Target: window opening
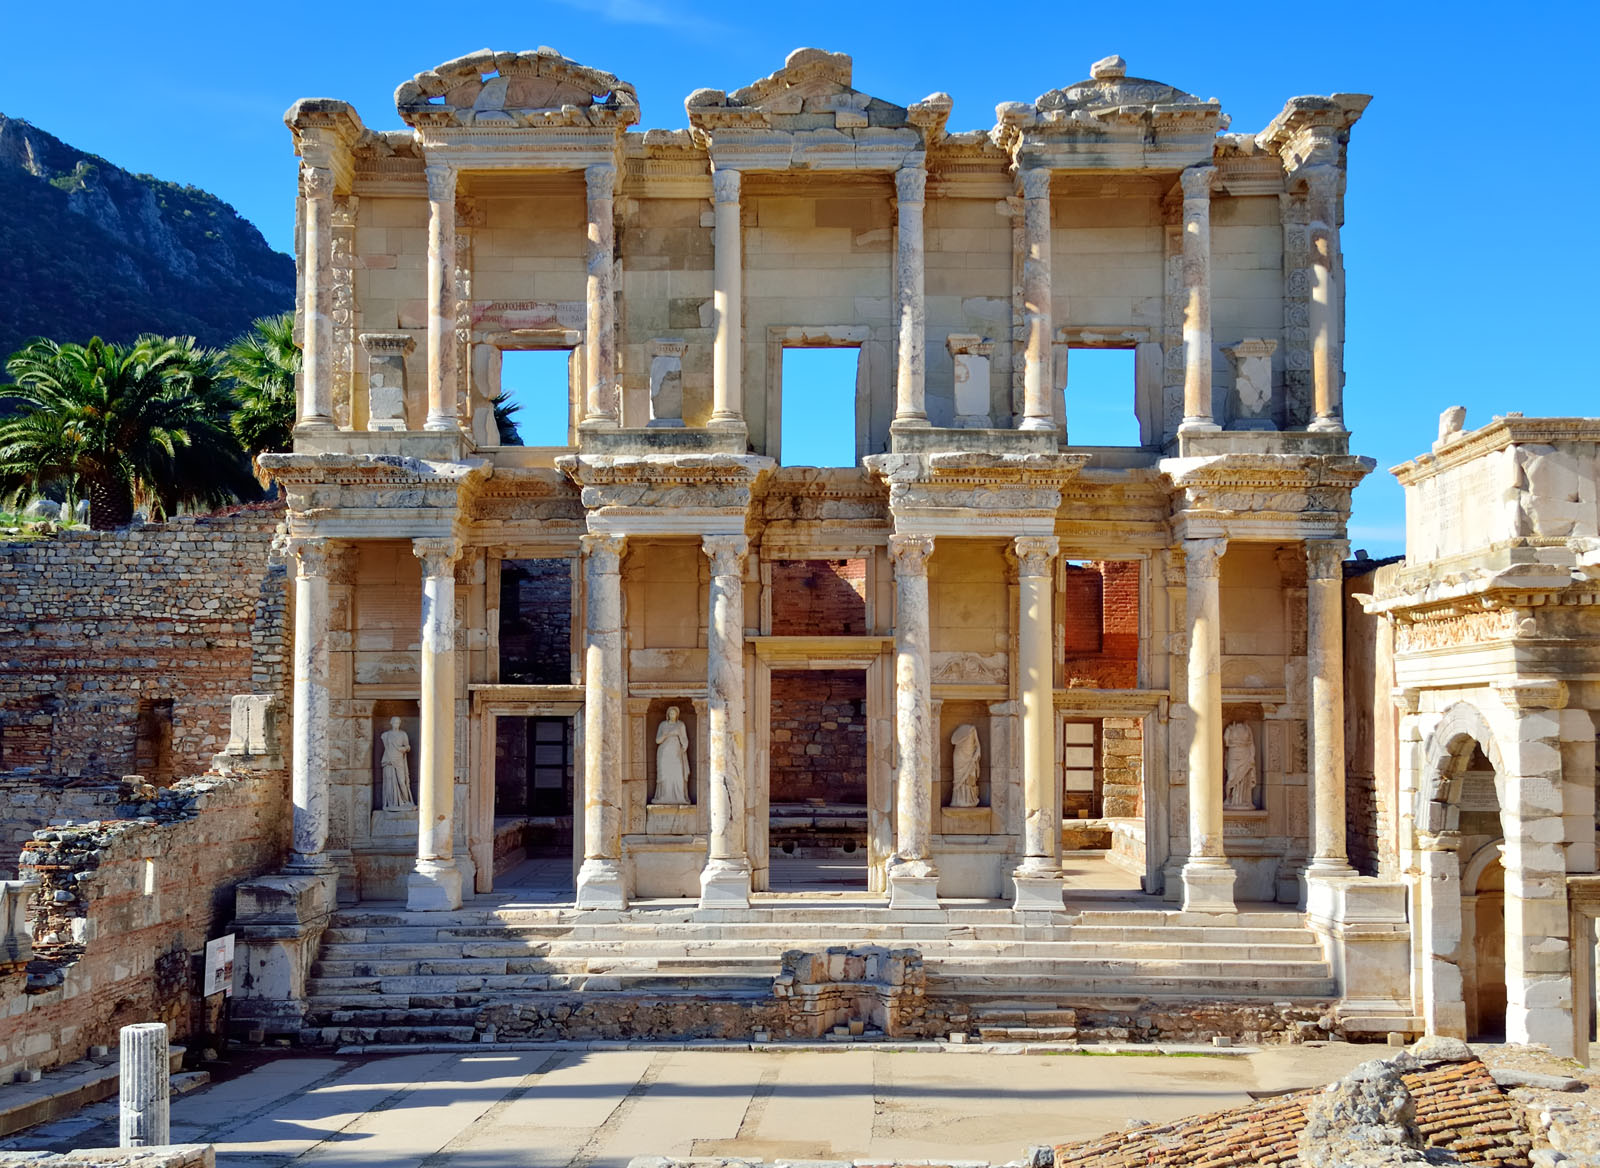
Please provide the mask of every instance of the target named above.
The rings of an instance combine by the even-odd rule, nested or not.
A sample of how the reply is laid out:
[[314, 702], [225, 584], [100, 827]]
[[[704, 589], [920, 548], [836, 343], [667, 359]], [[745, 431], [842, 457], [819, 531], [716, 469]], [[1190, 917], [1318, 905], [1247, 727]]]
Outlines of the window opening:
[[1065, 819], [1098, 818], [1101, 814], [1102, 780], [1101, 760], [1102, 720], [1095, 720], [1069, 721], [1063, 725], [1063, 815]]
[[572, 350], [563, 349], [528, 349], [502, 351], [500, 376], [501, 398], [495, 414], [502, 445], [548, 446], [562, 447], [570, 445], [570, 386], [569, 371]]
[[1069, 443], [1076, 446], [1138, 447], [1142, 445], [1136, 406], [1136, 354], [1133, 348], [1089, 348], [1071, 347], [1068, 353], [1067, 383], [1065, 395]]
[[782, 350], [781, 464], [785, 466], [856, 467], [857, 459], [856, 393], [860, 353], [857, 347], [834, 348], [791, 348]]
[[505, 684], [565, 685], [572, 682], [572, 571], [569, 559], [502, 560], [500, 595], [499, 650], [500, 681]]

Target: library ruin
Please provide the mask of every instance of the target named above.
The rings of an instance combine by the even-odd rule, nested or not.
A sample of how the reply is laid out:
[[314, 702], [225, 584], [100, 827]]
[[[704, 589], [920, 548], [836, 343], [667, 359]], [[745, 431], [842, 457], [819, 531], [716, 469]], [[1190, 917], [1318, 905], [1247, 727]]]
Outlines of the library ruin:
[[[1410, 559], [1384, 568], [1348, 556], [1350, 493], [1375, 467], [1352, 453], [1343, 417], [1343, 208], [1347, 144], [1368, 96], [1293, 97], [1263, 129], [1236, 131], [1219, 103], [1098, 60], [1085, 81], [997, 107], [991, 128], [952, 131], [945, 93], [902, 105], [855, 90], [849, 56], [805, 48], [744, 89], [691, 92], [685, 129], [639, 131], [640, 98], [625, 80], [544, 50], [475, 53], [418, 74], [394, 94], [403, 130], [370, 130], [342, 100], [297, 101], [286, 117], [300, 163], [297, 318], [305, 354], [293, 453], [261, 456], [286, 505], [246, 581], [255, 644], [220, 674], [239, 691], [211, 780], [282, 789], [255, 810], [252, 859], [211, 929], [237, 932], [241, 970], [234, 1022], [315, 1042], [660, 1034], [819, 1034], [854, 1021], [886, 1033], [1039, 1036], [1505, 1034], [1567, 1053], [1588, 1047], [1595, 913], [1593, 683], [1579, 680], [1598, 543], [1594, 421], [1506, 419], [1466, 436], [1456, 418], [1433, 451], [1400, 471], [1412, 510]], [[138, 748], [107, 762], [166, 788], [195, 752], [187, 697], [151, 677], [137, 699]], [[61, 774], [70, 722], [90, 705], [7, 695], [0, 765]], [[1075, 440], [1075, 371], [1120, 353], [1126, 444]], [[792, 451], [821, 415], [844, 449], [832, 466], [805, 465]], [[62, 859], [71, 828], [20, 841], [23, 871]], [[814, 350], [838, 350], [850, 372], [826, 382], [803, 372]], [[1498, 526], [1468, 521], [1492, 497]]]

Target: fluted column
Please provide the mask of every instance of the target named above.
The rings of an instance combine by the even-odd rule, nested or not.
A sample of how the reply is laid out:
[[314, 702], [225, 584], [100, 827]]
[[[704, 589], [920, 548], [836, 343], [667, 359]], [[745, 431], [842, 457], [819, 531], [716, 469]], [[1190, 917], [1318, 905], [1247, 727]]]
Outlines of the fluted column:
[[745, 736], [744, 601], [743, 573], [749, 542], [744, 535], [710, 535], [703, 538], [702, 549], [710, 560], [707, 701], [709, 724], [709, 855], [701, 876], [701, 908], [748, 908], [752, 874], [746, 842]]
[[1314, 418], [1307, 428], [1316, 431], [1341, 432], [1345, 429], [1342, 411], [1342, 338], [1340, 334], [1339, 295], [1340, 248], [1338, 211], [1341, 171], [1334, 164], [1309, 165], [1302, 171], [1308, 187], [1307, 202], [1312, 283], [1308, 314], [1311, 348]]
[[1309, 876], [1343, 877], [1356, 875], [1347, 858], [1343, 685], [1343, 612], [1342, 565], [1349, 546], [1344, 540], [1307, 540], [1307, 665], [1311, 710], [1308, 747], [1312, 774], [1311, 820], [1312, 824], [1312, 857], [1305, 873]]
[[1224, 750], [1221, 703], [1220, 568], [1227, 541], [1221, 538], [1185, 539], [1188, 639], [1187, 698], [1191, 737], [1188, 760], [1189, 857], [1182, 871], [1184, 911], [1227, 913], [1235, 911], [1233, 892], [1235, 875], [1224, 853]]
[[614, 240], [613, 195], [616, 172], [615, 165], [607, 163], [588, 167], [585, 171], [587, 218], [587, 391], [585, 421], [590, 424], [617, 426], [620, 422], [620, 405], [615, 365], [614, 286]]
[[429, 163], [425, 169], [430, 211], [428, 246], [428, 410], [424, 428], [431, 431], [455, 431], [460, 429], [456, 373], [456, 203], [458, 172], [452, 164]]
[[329, 642], [331, 609], [329, 587], [333, 548], [328, 541], [296, 540], [290, 545], [295, 561], [291, 776], [293, 801], [291, 855], [285, 867], [292, 872], [331, 874], [335, 868], [326, 851], [329, 822], [330, 647]]
[[1018, 910], [1058, 910], [1063, 907], [1060, 865], [1061, 810], [1056, 770], [1053, 689], [1053, 562], [1059, 551], [1059, 540], [1052, 536], [1028, 536], [1015, 538], [1012, 549], [1018, 577], [1017, 677], [1022, 706], [1024, 831], [1022, 863], [1012, 875], [1016, 891], [1014, 907]]
[[1211, 190], [1216, 171], [1213, 165], [1197, 165], [1184, 170], [1180, 176], [1183, 193], [1183, 243], [1182, 266], [1185, 301], [1183, 324], [1184, 352], [1184, 416], [1179, 427], [1180, 434], [1219, 430], [1212, 414], [1211, 250], [1210, 210]]
[[331, 429], [335, 424], [332, 414], [333, 363], [332, 354], [332, 201], [335, 187], [332, 169], [303, 163], [299, 171], [304, 210], [303, 225], [303, 253], [307, 262], [303, 277], [303, 339], [300, 406], [297, 429]]
[[932, 860], [932, 781], [934, 740], [929, 669], [931, 626], [927, 562], [935, 547], [932, 535], [891, 535], [889, 543], [896, 587], [895, 652], [897, 766], [896, 771], [896, 849], [887, 866], [891, 908], [937, 908], [937, 870]]
[[1052, 320], [1050, 171], [1044, 169], [1024, 170], [1021, 175], [1024, 204], [1023, 277], [1023, 298], [1025, 341], [1024, 360], [1024, 416], [1018, 428], [1026, 430], [1054, 430], [1056, 423], [1051, 397], [1052, 345]]
[[624, 536], [603, 534], [582, 537], [586, 574], [584, 774], [584, 859], [577, 876], [577, 907], [581, 909], [626, 909], [626, 888], [621, 860], [622, 748], [624, 733], [622, 599], [620, 564], [626, 541]]
[[710, 428], [744, 430], [746, 426], [742, 405], [742, 250], [740, 199], [741, 175], [739, 171], [718, 168], [713, 173], [714, 203], [714, 296], [713, 410], [709, 422]]
[[456, 909], [462, 904], [462, 876], [453, 856], [455, 767], [455, 564], [461, 548], [455, 539], [414, 539], [412, 549], [422, 564], [423, 590], [421, 621], [420, 722], [417, 795], [418, 819], [418, 847], [415, 869], [408, 881], [407, 908], [414, 911]]
[[168, 1026], [164, 1023], [137, 1023], [121, 1027], [119, 1034], [119, 1146], [125, 1148], [170, 1146], [170, 1093], [171, 1071]]
[[896, 171], [898, 211], [897, 254], [897, 279], [899, 308], [897, 390], [894, 424], [901, 427], [919, 427], [928, 425], [925, 397], [925, 238], [924, 219], [926, 170], [920, 167], [907, 167]]

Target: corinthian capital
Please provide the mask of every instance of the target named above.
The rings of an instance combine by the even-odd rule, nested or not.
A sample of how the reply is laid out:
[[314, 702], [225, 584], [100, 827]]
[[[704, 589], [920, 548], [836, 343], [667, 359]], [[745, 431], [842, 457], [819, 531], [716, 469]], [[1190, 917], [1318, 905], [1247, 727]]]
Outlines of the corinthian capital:
[[1312, 580], [1342, 580], [1342, 565], [1348, 554], [1349, 541], [1332, 539], [1306, 541], [1307, 569], [1308, 578]]
[[711, 562], [711, 571], [714, 576], [742, 576], [744, 562], [749, 550], [749, 541], [745, 535], [705, 535], [702, 540], [702, 550]]
[[889, 552], [897, 575], [925, 575], [927, 571], [927, 561], [934, 549], [934, 536], [928, 535], [895, 534], [889, 537]]
[[1051, 172], [1047, 169], [1040, 168], [1020, 171], [1020, 180], [1024, 199], [1048, 199], [1050, 195], [1051, 181]]
[[1051, 572], [1051, 563], [1059, 553], [1059, 540], [1053, 536], [1024, 536], [1013, 539], [1011, 554], [1016, 564], [1019, 577], [1032, 576], [1048, 576]]
[[1185, 556], [1186, 578], [1190, 581], [1219, 578], [1221, 560], [1227, 548], [1227, 538], [1190, 538], [1183, 541]]
[[713, 171], [714, 201], [718, 203], [736, 203], [740, 200], [741, 182], [741, 171], [720, 168]]
[[1190, 167], [1181, 172], [1180, 179], [1185, 200], [1194, 199], [1204, 199], [1209, 200], [1217, 170], [1215, 166], [1208, 164], [1203, 164]]
[[587, 198], [592, 201], [609, 199], [613, 197], [616, 174], [616, 167], [610, 162], [587, 167], [584, 172], [585, 176]]
[[334, 176], [331, 168], [302, 162], [300, 169], [300, 184], [302, 196], [309, 199], [330, 199], [334, 192]]
[[921, 167], [905, 167], [896, 171], [897, 200], [902, 203], [920, 203], [924, 202], [927, 176], [926, 170]]
[[435, 162], [426, 165], [425, 172], [429, 202], [442, 203], [452, 201], [456, 196], [458, 171], [452, 164]]
[[452, 538], [421, 538], [412, 540], [412, 550], [422, 564], [424, 577], [454, 576], [454, 565], [461, 553], [460, 541]]
[[332, 541], [297, 537], [290, 541], [289, 550], [296, 560], [296, 574], [301, 577], [328, 577], [334, 568], [338, 547]]
[[626, 537], [618, 534], [592, 534], [581, 537], [580, 543], [590, 573], [617, 574], [620, 570], [620, 560], [626, 545]]

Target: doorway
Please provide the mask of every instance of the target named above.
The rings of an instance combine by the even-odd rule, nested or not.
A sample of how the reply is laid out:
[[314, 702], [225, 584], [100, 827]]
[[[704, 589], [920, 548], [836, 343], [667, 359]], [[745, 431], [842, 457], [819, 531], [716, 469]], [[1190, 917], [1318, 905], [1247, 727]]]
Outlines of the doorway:
[[1505, 944], [1505, 873], [1500, 856], [1503, 840], [1488, 845], [1463, 866], [1462, 910], [1463, 914], [1464, 990], [1469, 1041], [1505, 1042], [1507, 1003]]
[[866, 673], [860, 669], [818, 669], [814, 670], [774, 670], [770, 678], [769, 830], [770, 890], [775, 892], [868, 890], [868, 734]]
[[565, 902], [574, 894], [572, 876], [574, 854], [575, 764], [574, 722], [572, 716], [502, 715], [495, 716], [494, 767], [494, 865], [497, 881], [520, 889]]

